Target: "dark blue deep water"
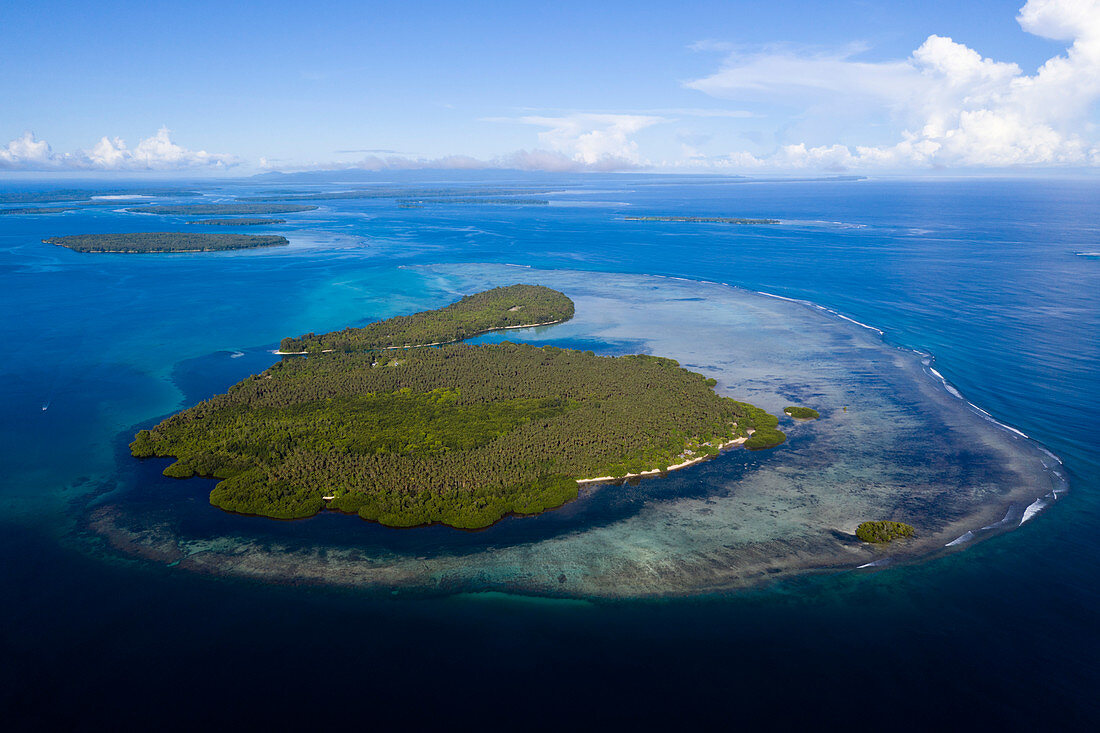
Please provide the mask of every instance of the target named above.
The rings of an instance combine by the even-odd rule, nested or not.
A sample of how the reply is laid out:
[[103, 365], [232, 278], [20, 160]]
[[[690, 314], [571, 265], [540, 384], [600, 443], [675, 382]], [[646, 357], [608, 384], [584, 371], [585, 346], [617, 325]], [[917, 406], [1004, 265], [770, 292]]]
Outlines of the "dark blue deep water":
[[[1100, 258], [1078, 254], [1100, 251], [1100, 185], [1092, 181], [852, 181], [761, 183], [610, 176], [519, 182], [552, 191], [545, 207], [436, 205], [400, 210], [391, 199], [328, 202], [269, 231], [287, 234], [293, 245], [282, 250], [171, 256], [83, 255], [40, 243], [42, 237], [80, 232], [197, 229], [180, 218], [140, 216], [107, 206], [59, 215], [0, 217], [0, 406], [0, 707], [5, 724], [86, 729], [240, 724], [318, 727], [338, 718], [361, 726], [499, 726], [540, 728], [563, 722], [609, 726], [704, 723], [729, 727], [913, 728], [970, 726], [1042, 729], [1100, 721]], [[610, 602], [556, 601], [489, 594], [411, 599], [201, 576], [117, 553], [88, 529], [87, 514], [134, 479], [125, 444], [134, 430], [266, 367], [279, 337], [344, 326], [442, 303], [438, 292], [407, 298], [414, 273], [402, 265], [486, 262], [715, 280], [817, 303], [884, 330], [890, 343], [935, 354], [937, 367], [971, 401], [1045, 445], [1065, 462], [1071, 491], [1030, 523], [956, 554], [875, 573], [816, 576], [720, 597]], [[778, 217], [778, 227], [623, 222], [623, 215]], [[255, 191], [248, 182], [203, 189], [217, 198]], [[180, 483], [200, 511], [207, 488]]]

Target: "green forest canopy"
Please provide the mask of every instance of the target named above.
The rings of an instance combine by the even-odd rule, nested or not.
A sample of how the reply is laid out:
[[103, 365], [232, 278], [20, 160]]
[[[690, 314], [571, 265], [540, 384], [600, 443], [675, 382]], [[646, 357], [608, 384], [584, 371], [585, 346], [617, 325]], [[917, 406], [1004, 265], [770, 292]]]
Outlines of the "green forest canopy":
[[0, 208], [0, 215], [40, 215], [61, 213], [76, 210], [83, 207], [73, 206], [43, 206], [39, 207]]
[[169, 232], [145, 232], [147, 233], [89, 234], [55, 237], [43, 240], [47, 244], [60, 245], [79, 252], [142, 254], [180, 252], [205, 252], [288, 245], [286, 237], [270, 235], [252, 235], [232, 233], [191, 233]]
[[320, 354], [288, 359], [137, 435], [130, 448], [135, 457], [176, 457], [163, 473], [171, 477], [210, 476], [221, 479], [209, 496], [212, 504], [226, 510], [279, 518], [309, 517], [327, 506], [392, 526], [414, 526], [437, 522], [468, 529], [488, 526], [509, 513], [531, 514], [554, 508], [578, 496], [578, 479], [643, 472], [718, 453], [719, 445], [734, 438], [776, 433], [777, 418], [754, 406], [716, 395], [713, 381], [680, 367], [674, 360], [648, 356], [601, 357], [589, 352], [504, 342], [490, 345], [453, 344], [437, 348]]
[[443, 308], [380, 321], [361, 328], [351, 328], [319, 335], [311, 333], [281, 340], [280, 350], [285, 353], [336, 351], [351, 351], [446, 343], [462, 340], [489, 331], [526, 325], [555, 323], [570, 319], [574, 314], [574, 304], [566, 295], [552, 289], [537, 285], [518, 284], [485, 291], [465, 297]]
[[888, 543], [896, 539], [912, 537], [916, 534], [913, 527], [907, 524], [895, 521], [884, 520], [862, 522], [857, 528], [856, 535], [861, 541], [871, 543]]

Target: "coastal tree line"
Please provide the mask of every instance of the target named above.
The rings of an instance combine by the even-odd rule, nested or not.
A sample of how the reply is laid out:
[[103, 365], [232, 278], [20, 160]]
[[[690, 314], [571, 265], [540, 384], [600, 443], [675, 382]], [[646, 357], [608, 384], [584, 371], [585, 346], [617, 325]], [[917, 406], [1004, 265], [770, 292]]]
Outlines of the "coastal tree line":
[[564, 321], [574, 316], [574, 303], [562, 293], [544, 286], [518, 284], [493, 289], [467, 296], [443, 308], [384, 320], [359, 328], [351, 328], [319, 335], [312, 333], [282, 340], [280, 348], [283, 352], [355, 351], [458, 341], [488, 331], [523, 325]]
[[55, 237], [43, 240], [46, 244], [55, 244], [80, 252], [143, 254], [145, 253], [202, 252], [232, 250], [285, 245], [290, 244], [285, 237], [274, 235], [252, 235], [233, 233], [142, 232], [138, 233], [120, 233], [86, 234]]
[[577, 496], [577, 479], [663, 469], [686, 458], [716, 453], [718, 444], [734, 437], [777, 433], [777, 419], [759, 408], [716, 395], [712, 382], [666, 358], [644, 356], [600, 357], [591, 352], [505, 343], [480, 346], [459, 344], [429, 349], [320, 354], [289, 359], [137, 435], [130, 448], [136, 457], [171, 456], [177, 459], [164, 474], [182, 478], [198, 474], [222, 479], [211, 494], [211, 502], [226, 510], [284, 518], [309, 516], [323, 508], [328, 495], [332, 507], [392, 526], [409, 526], [438, 522], [465, 528], [486, 527], [508, 513], [535, 513], [561, 504]]

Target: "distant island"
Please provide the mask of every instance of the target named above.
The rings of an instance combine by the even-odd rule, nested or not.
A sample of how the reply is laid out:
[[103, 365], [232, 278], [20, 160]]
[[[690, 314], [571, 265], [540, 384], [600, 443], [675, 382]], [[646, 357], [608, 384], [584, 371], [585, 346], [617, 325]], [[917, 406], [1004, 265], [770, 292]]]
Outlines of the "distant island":
[[863, 522], [859, 525], [856, 531], [856, 536], [863, 542], [882, 544], [898, 539], [911, 537], [915, 535], [915, 531], [913, 527], [907, 524], [895, 521], [879, 520]]
[[79, 252], [140, 254], [163, 253], [207, 252], [287, 245], [289, 241], [283, 236], [210, 233], [151, 232], [147, 233], [91, 234], [64, 236], [45, 239], [44, 243], [62, 246]]
[[270, 225], [284, 224], [287, 220], [272, 218], [227, 218], [223, 219], [208, 219], [196, 220], [187, 222], [188, 224], [197, 225], [238, 226], [247, 226]]
[[150, 205], [128, 208], [127, 212], [165, 215], [218, 216], [293, 213], [318, 209], [316, 205], [278, 204], [249, 204], [219, 204], [175, 205]]
[[45, 206], [41, 207], [0, 208], [0, 215], [40, 215], [61, 213], [76, 210], [84, 207], [72, 206]]
[[793, 418], [801, 420], [812, 420], [817, 419], [821, 416], [818, 411], [812, 408], [797, 406], [788, 406], [783, 409], [784, 413]]
[[534, 206], [549, 205], [549, 200], [529, 198], [489, 198], [467, 197], [452, 197], [448, 198], [429, 198], [399, 201], [399, 206], [405, 205], [444, 204], [473, 205], [509, 205]]
[[[468, 529], [487, 527], [508, 514], [536, 514], [575, 499], [582, 484], [673, 470], [717, 454], [723, 446], [760, 440], [755, 447], [782, 442], [776, 417], [756, 407], [714, 393], [715, 381], [687, 370], [671, 359], [640, 355], [602, 358], [592, 352], [505, 342], [487, 345], [451, 344], [435, 348], [385, 349], [379, 343], [414, 344], [430, 338], [505, 328], [524, 312], [540, 318], [572, 316], [573, 304], [563, 293], [531, 285], [517, 285], [472, 295], [442, 309], [391, 319], [333, 338], [309, 335], [310, 355], [287, 359], [136, 436], [130, 447], [134, 457], [175, 457], [163, 473], [172, 477], [210, 476], [221, 480], [210, 493], [210, 503], [227, 511], [285, 519], [308, 517], [328, 507], [397, 528], [438, 523]], [[324, 354], [313, 349], [328, 342], [353, 350]]]
[[542, 286], [520, 284], [493, 289], [465, 297], [441, 309], [388, 319], [360, 328], [351, 328], [319, 335], [311, 333], [295, 338], [284, 338], [280, 345], [280, 352], [288, 354], [402, 348], [424, 345], [432, 346], [459, 341], [490, 331], [559, 323], [574, 317], [574, 303], [562, 293]]
[[546, 191], [529, 188], [494, 188], [473, 186], [461, 188], [417, 188], [380, 186], [372, 188], [330, 192], [309, 192], [287, 193], [276, 196], [274, 191], [260, 196], [239, 197], [238, 201], [249, 202], [299, 201], [374, 199], [392, 198], [409, 199], [427, 198], [438, 199], [449, 197], [485, 198], [494, 196], [523, 195], [532, 196]]
[[628, 221], [663, 222], [684, 222], [707, 223], [718, 223], [744, 225], [769, 225], [780, 224], [781, 220], [771, 219], [760, 219], [713, 217], [675, 216], [627, 216], [623, 218]]
[[156, 196], [161, 197], [188, 197], [200, 195], [196, 191], [171, 188], [149, 188], [147, 189], [56, 189], [45, 191], [26, 191], [0, 192], [0, 204], [9, 203], [46, 203], [88, 201], [96, 197], [131, 198]]

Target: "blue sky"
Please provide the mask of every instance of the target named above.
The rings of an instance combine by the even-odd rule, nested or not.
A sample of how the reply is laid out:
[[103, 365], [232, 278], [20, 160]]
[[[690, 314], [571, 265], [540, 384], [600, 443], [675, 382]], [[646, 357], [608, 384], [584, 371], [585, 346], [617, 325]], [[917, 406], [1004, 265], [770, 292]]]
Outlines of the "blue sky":
[[144, 170], [241, 175], [259, 170], [350, 167], [514, 167], [559, 170], [673, 170], [687, 172], [918, 171], [1095, 167], [1100, 161], [1095, 102], [1100, 98], [1100, 0], [869, 2], [590, 2], [573, 3], [285, 2], [184, 4], [40, 2], [8, 5], [0, 30], [0, 171]]

